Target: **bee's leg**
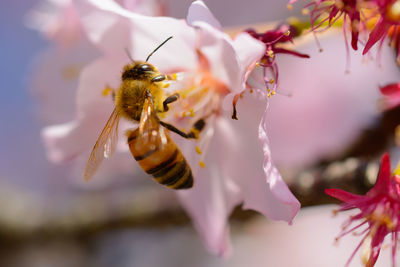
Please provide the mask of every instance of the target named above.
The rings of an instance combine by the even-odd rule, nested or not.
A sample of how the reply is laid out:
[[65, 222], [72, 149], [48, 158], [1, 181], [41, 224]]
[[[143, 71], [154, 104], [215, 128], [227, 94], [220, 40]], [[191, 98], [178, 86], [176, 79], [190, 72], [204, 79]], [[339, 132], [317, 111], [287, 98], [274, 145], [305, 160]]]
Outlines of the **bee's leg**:
[[204, 119], [199, 119], [199, 120], [195, 122], [195, 123], [190, 131], [191, 132], [186, 133], [178, 129], [174, 126], [170, 124], [160, 121], [160, 124], [164, 127], [171, 131], [176, 133], [181, 136], [185, 138], [192, 139], [197, 139], [201, 130], [203, 130], [205, 123]]
[[176, 93], [172, 95], [167, 97], [163, 102], [163, 106], [164, 110], [163, 112], [165, 112], [169, 110], [168, 105], [169, 104], [178, 100], [179, 99], [179, 95], [180, 94]]

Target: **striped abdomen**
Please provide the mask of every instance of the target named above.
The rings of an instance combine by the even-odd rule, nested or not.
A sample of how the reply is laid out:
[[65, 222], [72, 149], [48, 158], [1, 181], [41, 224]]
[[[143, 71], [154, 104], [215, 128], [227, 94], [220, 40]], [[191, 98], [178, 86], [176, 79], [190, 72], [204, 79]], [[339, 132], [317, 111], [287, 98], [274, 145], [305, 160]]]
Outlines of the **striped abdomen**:
[[166, 135], [168, 141], [160, 147], [153, 144], [140, 142], [140, 138], [137, 138], [139, 131], [138, 129], [129, 134], [128, 139], [129, 148], [133, 156], [138, 162], [142, 169], [147, 173], [153, 176], [155, 181], [168, 187], [174, 189], [187, 189], [193, 187], [193, 178], [191, 170], [186, 160], [176, 144], [172, 141], [168, 135]]

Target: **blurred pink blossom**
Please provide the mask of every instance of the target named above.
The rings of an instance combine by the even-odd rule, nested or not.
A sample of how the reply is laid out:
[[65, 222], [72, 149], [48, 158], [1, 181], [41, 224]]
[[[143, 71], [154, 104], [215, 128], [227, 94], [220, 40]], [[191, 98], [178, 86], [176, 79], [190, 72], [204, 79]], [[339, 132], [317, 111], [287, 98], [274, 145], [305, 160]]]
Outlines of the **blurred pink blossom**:
[[[189, 96], [172, 105], [164, 120], [180, 127], [189, 127], [198, 117], [207, 116], [206, 127], [196, 142], [172, 136], [191, 165], [195, 181], [194, 188], [177, 193], [182, 204], [192, 218], [195, 226], [212, 252], [224, 256], [229, 252], [228, 217], [235, 206], [243, 203], [244, 207], [256, 210], [272, 219], [291, 222], [301, 206], [291, 193], [271, 162], [268, 140], [263, 127], [265, 121], [258, 125], [266, 108], [266, 101], [247, 97], [241, 106], [240, 121], [232, 121], [222, 108], [223, 97], [244, 90], [245, 80], [252, 66], [263, 56], [265, 49], [263, 44], [244, 33], [239, 35], [233, 40], [222, 31], [219, 23], [201, 0], [193, 2], [189, 9], [187, 21], [164, 17], [148, 17], [133, 13], [111, 0], [100, 1], [89, 0], [72, 2], [82, 31], [84, 47], [93, 49], [82, 49], [76, 59], [85, 61], [73, 76], [77, 91], [66, 89], [67, 96], [55, 93], [50, 85], [45, 85], [40, 97], [41, 101], [53, 103], [44, 106], [42, 114], [49, 117], [47, 127], [42, 130], [50, 161], [61, 162], [85, 159], [113, 108], [112, 99], [102, 96], [102, 90], [107, 86], [119, 88], [121, 67], [130, 60], [125, 53], [126, 47], [135, 59], [142, 59], [168, 36], [174, 36], [149, 60], [163, 73], [178, 73], [178, 82], [172, 82], [167, 90], [185, 92]], [[99, 175], [109, 176], [113, 172], [125, 172], [135, 165], [124, 140], [117, 145], [118, 167], [110, 165], [100, 168]], [[66, 84], [62, 77], [54, 75], [54, 84]], [[133, 125], [123, 121], [120, 126], [121, 132]], [[201, 155], [195, 152], [197, 145], [202, 149]], [[37, 84], [44, 84], [44, 80], [38, 79]], [[200, 167], [199, 162], [205, 163], [205, 168]], [[64, 62], [58, 62], [62, 67]], [[193, 117], [186, 115], [192, 113]]]

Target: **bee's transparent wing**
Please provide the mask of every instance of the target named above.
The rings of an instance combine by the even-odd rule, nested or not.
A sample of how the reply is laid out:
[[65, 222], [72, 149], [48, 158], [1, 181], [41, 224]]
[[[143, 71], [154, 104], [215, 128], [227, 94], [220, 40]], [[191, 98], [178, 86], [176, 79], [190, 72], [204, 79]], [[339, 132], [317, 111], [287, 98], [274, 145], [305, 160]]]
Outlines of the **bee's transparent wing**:
[[149, 92], [148, 92], [143, 104], [143, 108], [139, 125], [138, 143], [145, 145], [150, 144], [153, 150], [157, 150], [161, 149], [161, 147], [167, 143], [167, 138], [165, 130], [159, 123], [159, 119], [154, 108], [153, 104], [153, 100]]
[[120, 116], [118, 112], [114, 109], [103, 130], [102, 131], [95, 144], [88, 160], [84, 172], [84, 180], [87, 181], [91, 179], [95, 173], [102, 162], [104, 158], [109, 158], [114, 154], [116, 147], [118, 139], [118, 127]]

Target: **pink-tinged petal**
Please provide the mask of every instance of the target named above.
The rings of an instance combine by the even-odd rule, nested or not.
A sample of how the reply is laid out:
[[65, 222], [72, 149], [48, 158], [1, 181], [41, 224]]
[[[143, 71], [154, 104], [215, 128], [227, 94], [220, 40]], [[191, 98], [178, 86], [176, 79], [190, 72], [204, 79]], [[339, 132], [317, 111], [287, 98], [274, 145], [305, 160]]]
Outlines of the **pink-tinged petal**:
[[38, 111], [40, 119], [46, 124], [53, 124], [64, 123], [71, 120], [75, 117], [76, 113], [75, 109], [76, 105], [75, 99], [80, 73], [85, 66], [98, 55], [96, 48], [90, 44], [87, 40], [83, 38], [79, 42], [71, 46], [66, 46], [49, 49], [40, 55], [34, 64], [34, 68], [32, 68], [31, 81], [31, 91], [40, 107]]
[[379, 173], [377, 178], [376, 183], [372, 190], [370, 190], [368, 194], [371, 194], [384, 192], [384, 193], [389, 191], [391, 184], [391, 171], [389, 155], [390, 154], [386, 153], [382, 156], [381, 163]]
[[[267, 173], [262, 165], [264, 161], [269, 162], [270, 158], [268, 153], [268, 142], [263, 143], [264, 147], [260, 147], [259, 134], [258, 136], [259, 124], [257, 118], [261, 117], [265, 109], [265, 100], [256, 99], [252, 94], [245, 94], [239, 103], [238, 108], [238, 120], [220, 121], [215, 137], [218, 141], [214, 149], [213, 153], [217, 154], [221, 160], [217, 163], [227, 178], [235, 182], [241, 191], [240, 202], [243, 202], [243, 208], [256, 210], [272, 220], [282, 220], [291, 222], [298, 211], [300, 207], [300, 203], [291, 193], [274, 166], [270, 164]], [[236, 155], [236, 157], [230, 157], [226, 155]], [[265, 135], [263, 140], [268, 140]]]
[[195, 180], [194, 188], [187, 190], [178, 192], [178, 196], [182, 205], [191, 218], [196, 229], [199, 233], [209, 251], [219, 256], [225, 257], [229, 255], [230, 251], [230, 244], [228, 220], [230, 214], [232, 210], [238, 203], [239, 188], [238, 188], [228, 180], [225, 180], [216, 164], [207, 164], [207, 160], [205, 169], [198, 168], [193, 173]]
[[384, 18], [382, 16], [379, 21], [369, 35], [368, 40], [365, 46], [363, 51], [363, 55], [365, 55], [370, 50], [372, 46], [384, 37], [387, 33], [387, 32], [391, 25], [385, 22]]
[[223, 101], [223, 108], [226, 110], [232, 110], [232, 103], [235, 95], [241, 92], [246, 88], [245, 84], [251, 74], [256, 62], [261, 59], [265, 52], [265, 45], [261, 42], [253, 38], [247, 33], [241, 33], [236, 36], [233, 42], [233, 46], [237, 54], [240, 68], [241, 86], [237, 86], [231, 89], [231, 93], [226, 96]]
[[[185, 21], [167, 17], [153, 17], [137, 16], [131, 18], [132, 27], [131, 42], [132, 46], [131, 53], [134, 59], [143, 60], [160, 44], [166, 39], [171, 36], [174, 37], [169, 41], [150, 58], [149, 62], [155, 65], [160, 71], [165, 73], [180, 70], [192, 70], [197, 67], [197, 63], [196, 45], [197, 39], [195, 31], [192, 27], [188, 26]], [[152, 31], [147, 29], [158, 29]]]
[[229, 88], [232, 90], [238, 90], [234, 88], [242, 88], [241, 79], [239, 75], [241, 68], [237, 55], [229, 36], [206, 23], [199, 22], [195, 25], [199, 27], [198, 30], [199, 37], [198, 45], [200, 50], [205, 56], [208, 59], [210, 71], [212, 75], [225, 84]]
[[159, 16], [166, 15], [166, 10], [165, 3], [161, 0], [124, 0], [123, 2], [123, 6], [127, 9], [133, 12], [145, 15], [152, 16]]
[[[125, 54], [125, 49], [131, 47], [130, 42], [130, 34], [131, 26], [128, 20], [118, 15], [115, 10], [120, 11], [127, 15], [132, 13], [124, 9], [113, 1], [105, 0], [103, 1], [97, 1], [94, 3], [91, 1], [75, 1], [75, 6], [81, 20], [82, 25], [89, 39], [104, 53]], [[111, 10], [116, 12], [114, 13], [110, 12]]]
[[[239, 64], [241, 67], [240, 74], [242, 81], [243, 87], [245, 86], [244, 83], [246, 82], [247, 78], [251, 71], [254, 67], [256, 62], [260, 60], [263, 56], [266, 49], [265, 45], [261, 42], [252, 37], [247, 33], [243, 32], [236, 36], [233, 42], [233, 46], [238, 56]], [[232, 91], [234, 93], [239, 93], [238, 88], [233, 88]]]
[[190, 6], [188, 10], [187, 20], [188, 24], [192, 26], [196, 26], [196, 22], [204, 22], [219, 30], [222, 30], [221, 24], [219, 22], [204, 3], [203, 1], [194, 1]]
[[357, 202], [358, 201], [364, 198], [364, 197], [359, 195], [353, 194], [349, 192], [339, 189], [325, 189], [325, 193], [344, 202], [349, 203]]
[[[111, 114], [113, 107], [113, 103], [111, 95], [105, 96], [103, 95], [103, 91], [107, 86], [115, 89], [119, 88], [121, 67], [124, 63], [124, 59], [120, 59], [111, 57], [109, 58], [103, 57], [93, 62], [82, 70], [80, 77], [76, 99], [79, 119], [85, 116], [91, 116], [95, 113], [107, 114]], [[107, 117], [102, 119], [106, 121]], [[102, 128], [101, 126], [96, 129]]]
[[290, 191], [286, 184], [275, 167], [272, 162], [271, 155], [269, 139], [267, 133], [267, 114], [268, 106], [267, 106], [264, 113], [259, 126], [258, 133], [258, 137], [262, 145], [264, 154], [264, 160], [263, 165], [264, 171], [266, 175], [266, 180], [270, 187], [271, 191], [274, 195], [283, 205], [277, 209], [277, 213], [273, 217], [273, 219], [281, 220], [285, 220], [291, 223], [294, 217], [300, 209], [300, 204], [299, 202]]
[[[149, 61], [156, 66], [162, 72], [167, 72], [195, 68], [197, 61], [197, 56], [195, 50], [195, 46], [196, 38], [194, 29], [188, 25], [185, 21], [167, 17], [149, 17], [130, 12], [120, 6], [114, 2], [109, 0], [103, 1], [89, 1], [91, 4], [83, 5], [80, 9], [83, 14], [87, 13], [88, 21], [86, 24], [94, 36], [91, 38], [98, 41], [106, 53], [123, 55], [128, 59], [124, 49], [128, 49], [135, 60], [145, 60], [148, 55], [160, 44], [166, 39], [171, 36], [175, 37], [164, 45], [163, 48], [153, 55]], [[103, 19], [105, 15], [104, 23], [97, 25], [89, 22], [99, 18]], [[119, 40], [117, 44], [114, 40]], [[92, 11], [98, 9], [98, 11]]]

